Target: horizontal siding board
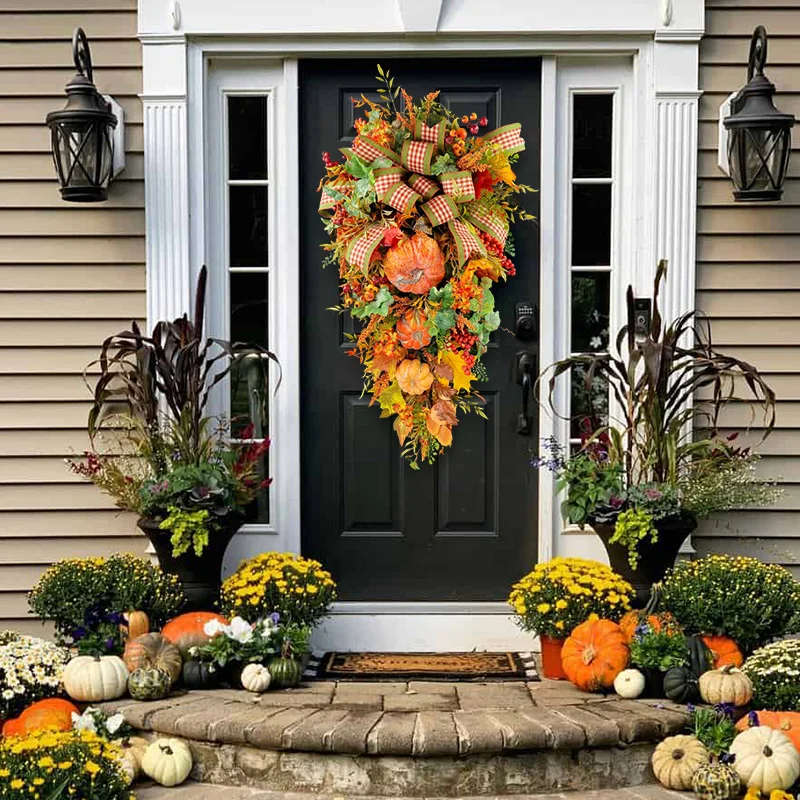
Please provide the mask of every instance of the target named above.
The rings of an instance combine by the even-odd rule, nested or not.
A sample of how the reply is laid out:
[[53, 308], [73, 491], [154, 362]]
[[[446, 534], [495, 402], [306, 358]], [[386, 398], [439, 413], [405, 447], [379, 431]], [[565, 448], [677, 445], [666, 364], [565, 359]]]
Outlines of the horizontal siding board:
[[93, 13], [89, 16], [81, 11], [62, 11], [37, 14], [22, 12], [0, 12], [0, 41], [33, 39], [37, 40], [60, 39], [71, 41], [73, 31], [76, 27], [85, 26], [90, 32], [92, 44], [96, 40], [103, 38], [135, 37], [137, 32], [136, 27], [136, 15], [125, 10], [120, 11], [106, 11]]
[[[8, 266], [0, 267], [0, 291], [41, 291], [43, 286], [50, 292], [88, 291], [93, 292], [115, 291], [144, 292], [145, 286], [145, 271], [143, 265], [97, 265], [93, 266], [70, 264], [61, 265], [28, 265], [23, 268]], [[104, 309], [98, 313], [108, 313]]]
[[113, 11], [118, 12], [124, 10], [136, 12], [137, 0], [3, 0], [3, 11], [17, 11], [30, 13], [78, 11], [88, 15], [88, 19], [91, 19], [90, 12], [101, 11]]
[[787, 482], [800, 483], [800, 456], [762, 456], [756, 467], [756, 474], [763, 479]]
[[[763, 235], [774, 234], [793, 234], [800, 233], [800, 213], [796, 207], [774, 206], [762, 206], [761, 207], [739, 206], [732, 208], [700, 209], [697, 227], [699, 234], [735, 234], [756, 231]], [[0, 225], [2, 225], [2, 212], [0, 212]]]
[[82, 511], [87, 510], [115, 510], [112, 500], [91, 483], [71, 483], [45, 485], [32, 484], [0, 485], [0, 512], [54, 510]]
[[734, 429], [720, 428], [720, 436], [727, 436], [735, 432], [738, 436], [737, 444], [742, 447], [749, 447], [763, 457], [779, 456], [784, 457], [797, 457], [800, 452], [800, 430], [794, 429], [782, 430], [764, 438], [763, 431], [754, 429], [749, 430], [738, 427]]
[[[81, 376], [73, 375], [0, 375], [0, 402], [17, 401], [35, 402], [46, 401], [74, 401], [85, 400], [91, 396], [88, 388], [85, 384]], [[15, 473], [9, 472], [8, 477], [13, 479]], [[0, 468], [0, 483], [3, 479], [2, 474], [3, 470]]]
[[145, 298], [142, 293], [127, 292], [4, 292], [0, 294], [0, 318], [5, 319], [78, 319], [93, 318], [113, 307], [115, 313], [126, 319], [136, 319], [146, 315]]
[[[41, 575], [42, 569], [40, 565], [5, 565], [0, 567], [0, 593], [6, 593], [11, 591], [26, 592], [33, 588]], [[5, 604], [5, 598], [0, 594], [0, 616], [10, 616], [9, 610]]]
[[[730, 93], [720, 92], [709, 92], [700, 96], [699, 105], [699, 120], [704, 121], [717, 121], [719, 117], [719, 107], [727, 98]], [[775, 96], [775, 104], [781, 111], [794, 114], [796, 117], [800, 117], [800, 91], [789, 92], [785, 91], [778, 91]], [[746, 77], [743, 72], [741, 85], [744, 85]], [[772, 37], [770, 37], [770, 51], [772, 47]], [[795, 39], [795, 48], [798, 46]], [[746, 63], [746, 55], [743, 62]]]
[[27, 615], [33, 617], [28, 608], [27, 595], [26, 591], [4, 591], [0, 588], [0, 606], [2, 618], [22, 618]]
[[27, 237], [0, 237], [0, 265], [33, 263], [38, 264], [63, 263], [76, 263], [80, 262], [105, 264], [113, 262], [133, 264], [145, 263], [145, 246], [143, 237], [95, 237], [88, 242], [77, 237], [43, 237], [38, 239]]
[[[74, 68], [66, 67], [62, 69], [45, 68], [34, 70], [23, 68], [0, 68], [0, 96], [37, 96], [58, 97], [63, 95], [64, 88], [74, 75]], [[104, 68], [99, 64], [93, 75], [95, 83], [103, 94], [120, 95], [139, 95], [142, 91], [141, 70], [136, 67], [122, 68]], [[0, 13], [0, 26], [4, 16]]]
[[[700, 61], [702, 65], [717, 64], [737, 65], [741, 72], [740, 84], [744, 85], [746, 81], [746, 69], [749, 46], [752, 29], [745, 35], [733, 37], [727, 36], [717, 36], [715, 31], [707, 26], [706, 35], [701, 43], [700, 52]], [[797, 61], [797, 42], [791, 37], [782, 37], [774, 36], [772, 31], [768, 30], [770, 35], [769, 44], [768, 62], [770, 69], [779, 65], [795, 65]]]
[[[761, 376], [775, 393], [778, 401], [800, 401], [800, 383], [793, 374], [773, 374], [761, 372]], [[738, 397], [746, 397], [750, 395], [744, 379], [738, 378], [733, 381], [734, 394]], [[695, 394], [695, 397], [706, 400], [712, 396], [712, 387], [705, 387]], [[714, 344], [719, 347], [719, 342], [715, 339]], [[725, 346], [725, 351], [732, 349]]]
[[55, 457], [0, 457], [0, 484], [6, 485], [19, 484], [28, 484], [81, 483], [83, 479], [68, 469], [65, 458]]
[[772, 235], [767, 241], [757, 234], [725, 235], [698, 235], [697, 258], [701, 261], [749, 262], [762, 261], [765, 257], [775, 262], [788, 261], [796, 261], [800, 250], [800, 233], [796, 235]]
[[95, 361], [98, 356], [98, 346], [88, 347], [59, 347], [55, 349], [51, 347], [17, 347], [0, 348], [0, 374], [64, 374], [79, 375], [83, 374], [89, 363]]
[[[84, 347], [81, 357], [93, 352], [93, 356], [83, 363], [79, 371], [82, 372], [88, 363], [99, 355], [101, 343], [109, 336], [130, 327], [131, 317], [120, 314], [119, 318], [114, 320], [100, 319], [95, 320], [61, 319], [0, 319], [0, 347], [11, 347], [24, 344], [29, 347], [55, 347], [59, 348]], [[102, 314], [115, 309], [97, 308], [94, 313]], [[135, 318], [143, 325], [143, 315]], [[59, 360], [65, 354], [60, 349], [58, 354]], [[98, 293], [92, 297], [99, 297], [103, 293]], [[0, 373], [4, 366], [0, 363]]]
[[[730, 403], [720, 412], [719, 423], [722, 428], [740, 429], [749, 427], [756, 428], [763, 428], [763, 413], [760, 408], [753, 407], [746, 403]], [[783, 402], [779, 400], [776, 405], [776, 429], [783, 429], [787, 428], [800, 429], [800, 403], [789, 401]], [[0, 419], [3, 414], [0, 410]]]
[[[67, 539], [71, 537], [100, 540], [108, 536], [120, 537], [124, 536], [137, 537], [143, 536], [136, 527], [136, 516], [115, 510], [83, 510], [0, 511], [0, 563], [4, 562], [3, 554], [8, 555], [9, 542], [15, 542], [19, 548], [21, 539], [25, 540], [33, 538], [48, 540], [54, 537]], [[43, 547], [43, 543], [35, 544], [31, 543], [31, 547]], [[23, 558], [20, 563], [26, 563]], [[42, 563], [34, 561], [29, 563]]]
[[146, 537], [137, 530], [120, 534], [109, 531], [107, 535], [93, 536], [78, 535], [69, 537], [53, 536], [51, 530], [42, 535], [27, 539], [13, 538], [4, 539], [0, 535], [0, 565], [28, 564], [45, 566], [59, 559], [110, 555], [116, 552], [132, 552], [144, 554], [148, 544]]
[[710, 317], [739, 318], [757, 318], [763, 320], [769, 318], [800, 318], [800, 292], [784, 291], [722, 291], [718, 290], [713, 292], [699, 291], [696, 296], [697, 307]]
[[0, 209], [0, 236], [32, 236], [41, 237], [46, 230], [46, 235], [65, 236], [145, 236], [145, 221], [144, 210], [120, 209], [97, 209], [72, 207], [64, 209]]
[[[18, 154], [0, 153], [0, 180], [49, 180], [55, 182], [55, 175], [52, 156], [46, 153], [26, 153]], [[142, 180], [144, 175], [143, 164], [143, 154], [127, 154], [124, 170], [117, 176], [116, 181]], [[0, 98], [0, 108], [6, 102]]]
[[[17, 125], [8, 124], [0, 125], [0, 152], [27, 153], [51, 153], [51, 137], [50, 130], [42, 123], [37, 124]], [[126, 153], [135, 153], [139, 154], [143, 152], [144, 136], [142, 124], [131, 124], [126, 121], [125, 126], [125, 145]]]
[[[7, 97], [0, 100], [0, 125], [5, 124], [29, 125], [43, 124], [47, 114], [51, 111], [61, 108], [64, 104], [60, 98], [24, 97]], [[115, 100], [123, 107], [125, 122], [141, 124], [143, 120], [142, 104], [138, 97], [115, 96]], [[95, 42], [92, 46], [93, 58], [97, 58], [95, 54]], [[2, 43], [0, 52], [8, 45]]]
[[[699, 185], [698, 196], [698, 204], [701, 209], [701, 214], [703, 208], [721, 206], [732, 208], [732, 185], [730, 179], [718, 170], [713, 176], [706, 175]], [[781, 208], [789, 205], [800, 206], [800, 179], [790, 176], [784, 185], [784, 195], [781, 201]], [[758, 205], [752, 204], [741, 204], [741, 208], [757, 210]], [[790, 163], [792, 168], [796, 169], [794, 158], [799, 158], [795, 155]], [[706, 159], [706, 154], [702, 154], [702, 158]], [[716, 159], [716, 152], [712, 157]]]
[[[55, 178], [51, 181], [34, 181], [28, 180], [0, 181], [0, 208], [45, 208], [64, 209], [65, 205], [60, 196]], [[131, 208], [144, 209], [144, 181], [121, 181], [114, 184], [108, 200], [103, 205], [104, 209], [121, 208]]]
[[26, 403], [8, 402], [0, 403], [0, 429], [20, 429], [27, 430], [31, 429], [52, 428], [55, 423], [62, 429], [85, 429], [89, 408], [89, 402], [46, 402]]
[[[700, 66], [700, 84], [705, 92], [721, 92], [729, 94], [740, 89], [746, 81], [746, 66], [740, 65], [715, 65], [711, 66]], [[767, 73], [770, 80], [780, 89], [784, 87], [800, 87], [800, 64], [785, 65], [772, 64], [772, 60], [769, 56]], [[747, 55], [748, 47], [745, 51], [745, 60]], [[770, 36], [770, 45], [772, 42], [772, 36]], [[3, 81], [0, 77], [0, 87]]]
[[0, 619], [3, 619], [3, 627], [9, 628], [25, 635], [34, 636], [52, 640], [55, 634], [54, 626], [48, 622], [43, 622], [33, 617], [21, 618], [7, 617], [0, 612]]
[[32, 430], [28, 431], [14, 430], [0, 430], [0, 457], [57, 457], [61, 458], [76, 457], [89, 448], [88, 436], [85, 430], [65, 430], [56, 428], [50, 431], [44, 430]]
[[[0, 47], [0, 67], [60, 68], [64, 66], [65, 60], [71, 57], [68, 45], [60, 41], [38, 41], [33, 39], [26, 41], [4, 41]], [[120, 38], [113, 40], [96, 39], [92, 35], [91, 42], [92, 61], [103, 68], [97, 72], [99, 79], [103, 71], [114, 68], [140, 67], [141, 63], [141, 46], [136, 38]]]
[[715, 515], [711, 518], [700, 521], [697, 532], [692, 538], [733, 538], [737, 536], [757, 535], [766, 539], [778, 539], [794, 535], [796, 531], [796, 525], [797, 515], [790, 511], [782, 511], [739, 510]]
[[[706, 30], [710, 35], [741, 36], [750, 36], [757, 25], [763, 25], [770, 34], [770, 45], [773, 40], [794, 35], [800, 30], [800, 7], [772, 8], [765, 4], [759, 4], [758, 8], [740, 8], [733, 11], [722, 8], [709, 8], [706, 13]], [[744, 51], [745, 59], [748, 51]]]
[[[800, 566], [800, 543], [785, 531], [781, 537], [763, 538], [738, 530], [727, 537], [721, 536], [708, 537], [693, 535], [692, 543], [700, 557], [714, 553], [724, 553], [729, 555], [753, 557], [765, 562], [796, 567]], [[760, 517], [757, 524], [756, 531], [760, 530]]]

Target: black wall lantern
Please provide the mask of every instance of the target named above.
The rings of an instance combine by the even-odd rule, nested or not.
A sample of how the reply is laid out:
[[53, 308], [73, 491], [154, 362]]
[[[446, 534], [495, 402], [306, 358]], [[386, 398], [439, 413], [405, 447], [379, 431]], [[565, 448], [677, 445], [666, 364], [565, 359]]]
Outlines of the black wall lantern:
[[787, 172], [791, 149], [791, 130], [795, 120], [793, 115], [780, 112], [773, 103], [775, 87], [763, 73], [767, 57], [767, 34], [764, 26], [758, 26], [752, 35], [748, 65], [748, 83], [730, 101], [730, 115], [722, 119], [727, 135], [727, 158], [729, 175], [734, 185], [734, 198], [738, 201], [772, 201], [780, 199]]
[[114, 110], [122, 111], [110, 98], [103, 98], [94, 85], [89, 42], [81, 27], [75, 29], [72, 42], [73, 58], [77, 72], [66, 86], [67, 102], [63, 109], [49, 113], [45, 120], [51, 131], [51, 146], [62, 199], [73, 202], [96, 202], [106, 200], [108, 186], [120, 162], [118, 156], [115, 165], [115, 148], [125, 150], [114, 131], [121, 122]]

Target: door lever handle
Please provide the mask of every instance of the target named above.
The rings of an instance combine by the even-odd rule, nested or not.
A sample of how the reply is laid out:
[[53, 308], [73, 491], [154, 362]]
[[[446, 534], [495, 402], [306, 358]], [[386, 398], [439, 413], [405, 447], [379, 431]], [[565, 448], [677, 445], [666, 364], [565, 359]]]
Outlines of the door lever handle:
[[517, 426], [517, 433], [521, 435], [530, 436], [532, 432], [532, 426], [529, 411], [530, 396], [532, 388], [532, 383], [535, 361], [534, 356], [526, 351], [517, 353], [516, 359], [516, 383], [522, 387], [522, 412], [518, 415]]

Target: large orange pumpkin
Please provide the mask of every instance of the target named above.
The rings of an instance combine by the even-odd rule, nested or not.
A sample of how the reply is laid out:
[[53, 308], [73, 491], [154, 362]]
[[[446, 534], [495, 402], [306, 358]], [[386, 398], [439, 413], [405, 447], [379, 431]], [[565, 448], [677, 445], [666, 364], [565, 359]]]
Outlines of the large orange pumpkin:
[[427, 320], [425, 314], [417, 310], [411, 309], [397, 322], [396, 328], [400, 342], [406, 349], [413, 350], [419, 349], [428, 345], [432, 338], [427, 326]]
[[216, 620], [227, 626], [228, 620], [224, 617], [214, 612], [188, 612], [169, 621], [162, 630], [161, 634], [178, 648], [184, 658], [188, 656], [189, 649], [194, 646], [201, 646], [209, 640], [203, 629], [206, 623], [212, 620]]
[[733, 638], [721, 635], [707, 635], [702, 637], [702, 640], [710, 652], [713, 660], [713, 669], [717, 669], [723, 666], [730, 665], [737, 668], [741, 667], [744, 662], [744, 657]]
[[406, 359], [400, 363], [396, 371], [396, 376], [400, 389], [410, 395], [420, 395], [429, 390], [433, 382], [434, 377], [428, 365], [415, 359]]
[[[796, 749], [800, 750], [800, 712], [759, 710], [755, 713], [758, 719], [758, 724], [767, 727], [781, 731], [791, 740]], [[744, 715], [736, 724], [736, 729], [740, 732], [750, 727], [749, 715]]]
[[67, 700], [60, 698], [49, 698], [36, 702], [24, 709], [18, 717], [7, 721], [4, 725], [2, 730], [3, 736], [24, 735], [48, 728], [54, 728], [60, 731], [68, 731], [72, 726], [72, 713], [79, 713], [77, 706]]
[[384, 272], [391, 283], [401, 291], [416, 294], [425, 294], [442, 280], [445, 274], [445, 262], [444, 255], [434, 238], [419, 231], [411, 237], [398, 242], [387, 251], [383, 258]]
[[564, 643], [562, 650], [562, 666], [569, 680], [584, 691], [598, 691], [610, 688], [618, 674], [627, 666], [629, 658], [629, 649], [623, 633], [619, 625], [613, 621], [601, 619], [587, 621], [576, 627]]

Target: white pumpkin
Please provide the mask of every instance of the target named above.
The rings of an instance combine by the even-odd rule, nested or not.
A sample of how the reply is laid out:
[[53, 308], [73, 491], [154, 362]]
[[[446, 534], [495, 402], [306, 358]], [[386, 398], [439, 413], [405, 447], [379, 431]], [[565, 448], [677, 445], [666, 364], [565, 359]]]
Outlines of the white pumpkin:
[[776, 789], [784, 791], [793, 785], [800, 775], [800, 755], [789, 738], [782, 731], [764, 726], [756, 726], [748, 729], [737, 735], [730, 748], [730, 753], [736, 757], [733, 764], [747, 788], [754, 787], [767, 794]]
[[129, 737], [118, 742], [121, 752], [121, 762], [123, 770], [131, 783], [135, 782], [141, 774], [143, 756], [150, 743], [142, 737]]
[[702, 699], [710, 705], [729, 703], [739, 707], [746, 705], [752, 699], [753, 691], [752, 683], [747, 675], [731, 665], [726, 665], [718, 669], [706, 671], [699, 677], [699, 689]]
[[615, 679], [613, 684], [615, 692], [620, 696], [627, 699], [634, 699], [638, 697], [643, 693], [645, 686], [645, 676], [638, 669], [626, 669], [619, 673]]
[[268, 670], [264, 665], [252, 663], [244, 667], [241, 674], [241, 682], [244, 689], [254, 693], [261, 693], [266, 692], [270, 685], [271, 681], [271, 676]]
[[172, 787], [183, 783], [191, 772], [193, 761], [190, 749], [185, 743], [179, 740], [171, 739], [159, 739], [148, 746], [142, 761], [142, 770], [149, 777], [161, 785], [167, 787]]
[[116, 699], [122, 696], [127, 689], [128, 670], [121, 658], [117, 656], [77, 656], [68, 663], [63, 673], [63, 681], [66, 692], [74, 700], [91, 703]]
[[694, 736], [681, 734], [667, 738], [657, 745], [651, 759], [652, 768], [655, 776], [661, 785], [669, 789], [684, 791], [691, 789], [694, 774], [702, 767], [709, 763], [709, 754], [705, 746]]

